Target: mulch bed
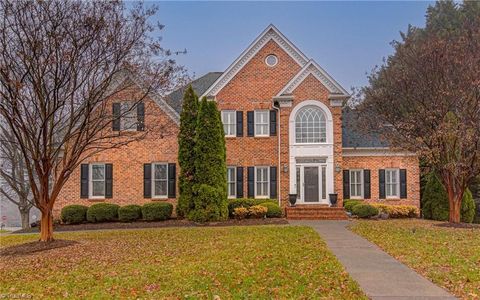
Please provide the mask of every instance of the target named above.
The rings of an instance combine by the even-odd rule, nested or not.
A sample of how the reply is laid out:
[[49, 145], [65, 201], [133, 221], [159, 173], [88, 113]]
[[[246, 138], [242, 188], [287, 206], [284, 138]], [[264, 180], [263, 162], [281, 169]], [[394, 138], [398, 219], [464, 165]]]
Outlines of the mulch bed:
[[470, 229], [480, 229], [480, 224], [462, 223], [452, 223], [444, 222], [446, 223], [435, 224], [435, 226], [442, 227], [451, 228]]
[[0, 249], [0, 256], [21, 256], [52, 249], [67, 247], [79, 243], [75, 241], [57, 239], [50, 242], [42, 242], [38, 241], [32, 242], [11, 246], [4, 248]]
[[[238, 226], [261, 225], [281, 225], [288, 224], [287, 220], [283, 218], [269, 218], [265, 219], [248, 219], [240, 220], [230, 219], [226, 221], [219, 222], [197, 223], [187, 220], [173, 219], [165, 220], [167, 221], [151, 222], [140, 221], [129, 223], [116, 222], [102, 223], [88, 223], [72, 225], [61, 224], [54, 226], [54, 231], [58, 232], [63, 231], [95, 230], [112, 229], [132, 229], [151, 228], [174, 227], [185, 227], [228, 226]], [[13, 234], [20, 233], [32, 233], [39, 232], [39, 227], [34, 227], [36, 228], [22, 229], [11, 233]]]

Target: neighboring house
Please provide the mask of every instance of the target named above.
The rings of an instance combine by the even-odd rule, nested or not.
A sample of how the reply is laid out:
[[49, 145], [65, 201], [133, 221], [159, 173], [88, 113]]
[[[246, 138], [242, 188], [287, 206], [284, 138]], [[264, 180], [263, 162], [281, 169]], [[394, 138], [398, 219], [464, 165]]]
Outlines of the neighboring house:
[[[313, 60], [308, 58], [280, 32], [271, 24], [252, 43], [223, 73], [209, 73], [191, 83], [197, 93], [217, 102], [224, 123], [227, 152], [227, 177], [229, 198], [279, 198], [283, 207], [287, 206], [289, 194], [297, 194], [299, 207], [308, 206], [313, 209], [324, 209], [320, 205], [330, 205], [329, 194], [336, 193], [341, 206], [343, 199], [353, 198], [382, 203], [419, 205], [420, 184], [418, 157], [405, 152], [393, 150], [375, 134], [364, 134], [356, 125], [355, 111], [348, 108], [342, 109], [343, 102], [350, 97], [349, 93]], [[67, 204], [85, 204], [102, 201], [120, 204], [140, 204], [152, 201], [167, 201], [175, 203], [178, 195], [177, 138], [180, 111], [184, 87], [163, 99], [156, 97], [143, 101], [144, 126], [160, 125], [159, 130], [149, 134], [145, 140], [131, 144], [120, 149], [108, 150], [85, 162], [69, 179], [55, 206], [56, 213]], [[119, 103], [128, 98], [128, 90], [124, 96], [120, 95], [114, 102]]]

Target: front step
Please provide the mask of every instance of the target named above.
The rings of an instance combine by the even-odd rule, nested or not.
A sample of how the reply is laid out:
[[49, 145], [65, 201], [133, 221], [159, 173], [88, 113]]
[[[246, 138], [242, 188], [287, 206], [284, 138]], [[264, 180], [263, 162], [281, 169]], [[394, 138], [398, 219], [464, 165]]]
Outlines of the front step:
[[294, 207], [286, 207], [286, 215], [287, 219], [296, 220], [347, 220], [348, 217], [342, 207], [330, 207], [322, 205], [298, 205]]

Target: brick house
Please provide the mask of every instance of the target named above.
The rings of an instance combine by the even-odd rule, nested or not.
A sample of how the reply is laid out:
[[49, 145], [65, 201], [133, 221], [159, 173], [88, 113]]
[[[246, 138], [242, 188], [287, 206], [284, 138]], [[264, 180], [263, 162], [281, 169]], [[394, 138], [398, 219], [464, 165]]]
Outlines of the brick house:
[[[312, 59], [308, 58], [275, 27], [270, 24], [224, 72], [211, 72], [191, 82], [197, 93], [217, 102], [224, 123], [227, 152], [227, 172], [228, 192], [230, 198], [277, 198], [283, 208], [287, 206], [289, 194], [297, 194], [297, 207], [309, 210], [325, 210], [330, 203], [329, 194], [338, 193], [339, 207], [347, 197], [391, 204], [407, 204], [419, 206], [420, 191], [418, 158], [410, 153], [392, 149], [376, 135], [362, 133], [356, 125], [354, 109], [342, 108], [343, 101], [349, 98], [349, 93]], [[141, 204], [153, 201], [167, 201], [175, 204], [178, 195], [177, 136], [184, 87], [164, 98], [154, 95], [144, 100], [136, 111], [144, 126], [159, 125], [158, 130], [150, 132], [144, 140], [132, 143], [122, 148], [105, 151], [85, 161], [70, 177], [56, 203], [55, 213], [68, 204], [89, 204], [100, 201], [121, 204]], [[113, 100], [112, 109], [118, 111], [133, 90], [127, 90]], [[123, 122], [113, 125], [112, 130], [122, 130]], [[298, 217], [291, 208], [286, 214]]]

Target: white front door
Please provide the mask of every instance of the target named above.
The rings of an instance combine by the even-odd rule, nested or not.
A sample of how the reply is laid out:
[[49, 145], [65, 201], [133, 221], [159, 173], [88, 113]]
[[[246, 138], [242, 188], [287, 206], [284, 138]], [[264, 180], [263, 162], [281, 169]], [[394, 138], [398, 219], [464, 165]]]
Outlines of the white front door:
[[298, 203], [311, 204], [328, 204], [326, 192], [326, 172], [327, 164], [297, 164], [296, 168], [297, 184], [297, 197]]

